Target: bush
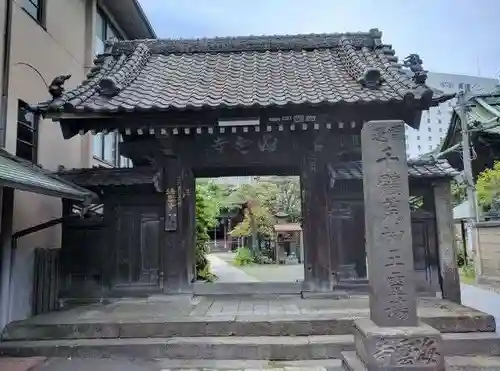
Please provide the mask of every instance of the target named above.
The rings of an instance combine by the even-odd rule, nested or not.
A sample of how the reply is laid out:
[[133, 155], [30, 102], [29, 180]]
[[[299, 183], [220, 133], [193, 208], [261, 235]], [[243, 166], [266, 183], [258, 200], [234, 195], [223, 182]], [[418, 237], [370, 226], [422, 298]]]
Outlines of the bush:
[[196, 275], [196, 279], [211, 282], [217, 279], [217, 276], [210, 271], [210, 266], [206, 256], [208, 253], [208, 244], [209, 238], [208, 231], [208, 227], [210, 223], [209, 218], [207, 215], [207, 209], [208, 207], [201, 192], [196, 192], [196, 248], [195, 253]]
[[242, 247], [237, 250], [234, 260], [234, 264], [237, 266], [243, 266], [250, 265], [255, 263], [255, 260], [252, 252], [249, 248], [245, 247]]
[[456, 255], [457, 259], [457, 263], [458, 267], [462, 267], [466, 265], [465, 255], [462, 242], [461, 244], [459, 241], [456, 245], [457, 246]]

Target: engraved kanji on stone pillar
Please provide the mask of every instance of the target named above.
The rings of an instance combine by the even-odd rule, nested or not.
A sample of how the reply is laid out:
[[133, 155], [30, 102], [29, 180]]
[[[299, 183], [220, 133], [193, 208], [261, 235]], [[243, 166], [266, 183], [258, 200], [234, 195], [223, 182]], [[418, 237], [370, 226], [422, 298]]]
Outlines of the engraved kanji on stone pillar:
[[409, 326], [417, 326], [417, 307], [414, 282], [411, 224], [409, 201], [408, 168], [406, 159], [404, 129], [404, 121], [371, 121], [366, 124], [361, 131], [366, 234], [366, 245], [368, 258], [370, 289], [370, 318], [377, 325], [382, 327]]

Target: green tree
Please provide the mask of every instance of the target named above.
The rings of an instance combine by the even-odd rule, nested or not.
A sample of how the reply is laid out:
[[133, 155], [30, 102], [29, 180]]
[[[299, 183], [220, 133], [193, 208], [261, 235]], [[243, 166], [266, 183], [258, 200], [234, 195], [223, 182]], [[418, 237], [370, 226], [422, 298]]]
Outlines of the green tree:
[[276, 186], [276, 190], [269, 198], [268, 202], [270, 211], [274, 215], [280, 212], [287, 214], [290, 222], [299, 222], [301, 218], [301, 190], [299, 177], [288, 176], [286, 177], [271, 177], [266, 180]]
[[[266, 208], [259, 205], [252, 207], [253, 217], [256, 225], [257, 233], [263, 237], [268, 238], [272, 236], [274, 232], [274, 222], [273, 217]], [[251, 236], [252, 232], [251, 223], [251, 216], [249, 210], [245, 210], [245, 215], [243, 221], [239, 222], [230, 232], [231, 237], [247, 237]]]
[[213, 188], [211, 188], [210, 184], [204, 183], [196, 185], [196, 252], [195, 256], [196, 260], [196, 269], [197, 279], [200, 280], [213, 281], [216, 277], [210, 270], [209, 262], [206, 257], [208, 250], [208, 245], [209, 239], [208, 230], [216, 226], [220, 210], [220, 203], [217, 198]]
[[478, 203], [482, 206], [483, 210], [487, 211], [493, 208], [498, 209], [500, 205], [500, 161], [495, 161], [493, 168], [484, 170], [478, 177], [476, 185], [477, 194], [478, 198]]
[[453, 200], [453, 205], [456, 206], [460, 204], [465, 201], [467, 192], [466, 187], [466, 186], [463, 182], [459, 182], [455, 180], [451, 182], [451, 189]]

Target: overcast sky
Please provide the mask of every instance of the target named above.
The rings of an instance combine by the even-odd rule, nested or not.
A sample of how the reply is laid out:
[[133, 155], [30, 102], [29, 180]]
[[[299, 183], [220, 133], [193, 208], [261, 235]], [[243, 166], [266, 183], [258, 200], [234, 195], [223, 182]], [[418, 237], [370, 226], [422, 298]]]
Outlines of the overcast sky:
[[401, 59], [411, 53], [417, 53], [423, 58], [425, 68], [431, 71], [475, 75], [498, 78], [500, 71], [500, 0], [140, 0], [159, 38], [174, 38], [273, 34], [320, 33], [355, 31], [367, 31], [372, 28], [379, 28], [383, 33], [383, 42], [392, 44]]

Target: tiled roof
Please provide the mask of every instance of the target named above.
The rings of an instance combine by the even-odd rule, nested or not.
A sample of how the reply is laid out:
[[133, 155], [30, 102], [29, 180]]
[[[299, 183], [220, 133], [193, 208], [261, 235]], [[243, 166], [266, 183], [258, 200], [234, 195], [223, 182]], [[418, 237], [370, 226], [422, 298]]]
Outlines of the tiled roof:
[[[99, 187], [127, 185], [132, 185], [153, 184], [155, 172], [153, 168], [149, 167], [138, 167], [134, 168], [94, 168], [65, 170], [58, 173], [59, 176], [81, 186], [90, 188]], [[413, 178], [429, 178], [454, 177], [459, 173], [445, 160], [411, 160], [408, 162], [409, 168], [409, 176]], [[335, 171], [336, 175], [336, 179], [348, 180], [357, 179], [362, 179], [362, 161], [354, 161], [340, 164], [330, 169]]]
[[28, 162], [16, 156], [10, 154], [3, 149], [0, 149], [0, 187], [10, 187], [16, 189], [57, 197], [81, 201], [86, 201], [92, 199], [95, 195], [91, 192], [67, 181], [38, 166]]
[[[408, 160], [408, 174], [410, 178], [454, 178], [459, 173], [445, 160]], [[362, 179], [363, 175], [362, 168], [362, 161], [353, 161], [339, 164], [331, 168], [330, 171], [334, 171], [336, 179], [349, 180], [358, 179]]]
[[270, 107], [302, 104], [377, 103], [418, 100], [423, 109], [446, 98], [442, 93], [416, 83], [403, 71], [390, 45], [382, 44], [380, 31], [375, 29], [364, 33], [320, 34], [285, 36], [256, 36], [187, 40], [150, 40], [118, 41], [109, 45], [105, 53], [97, 58], [87, 80], [74, 90], [65, 92], [59, 97], [36, 106], [37, 110], [47, 113], [68, 112], [118, 112], [179, 110], [211, 108]]
[[[475, 95], [468, 100], [469, 106], [467, 113], [468, 125], [472, 131], [474, 137], [484, 134], [496, 143], [500, 138], [500, 92], [490, 94]], [[461, 140], [458, 135], [461, 131], [461, 106], [454, 109], [445, 139], [441, 145], [440, 152], [444, 151], [456, 144]]]

